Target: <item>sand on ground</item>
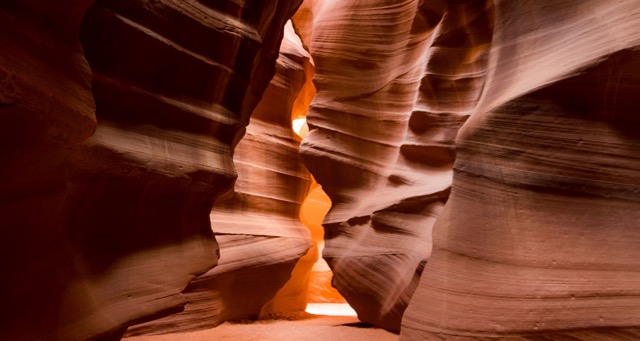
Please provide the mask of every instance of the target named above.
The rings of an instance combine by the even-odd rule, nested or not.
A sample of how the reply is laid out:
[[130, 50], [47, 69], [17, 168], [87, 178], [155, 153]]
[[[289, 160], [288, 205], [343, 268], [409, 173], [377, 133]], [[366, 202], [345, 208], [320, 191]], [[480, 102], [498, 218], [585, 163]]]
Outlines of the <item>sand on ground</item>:
[[208, 341], [212, 340], [257, 341], [319, 341], [323, 340], [336, 341], [348, 341], [352, 340], [359, 341], [398, 341], [398, 335], [384, 330], [364, 325], [355, 316], [333, 316], [309, 314], [294, 320], [279, 319], [234, 323], [226, 322], [212, 329], [183, 333], [148, 336], [139, 336], [122, 339], [124, 341]]

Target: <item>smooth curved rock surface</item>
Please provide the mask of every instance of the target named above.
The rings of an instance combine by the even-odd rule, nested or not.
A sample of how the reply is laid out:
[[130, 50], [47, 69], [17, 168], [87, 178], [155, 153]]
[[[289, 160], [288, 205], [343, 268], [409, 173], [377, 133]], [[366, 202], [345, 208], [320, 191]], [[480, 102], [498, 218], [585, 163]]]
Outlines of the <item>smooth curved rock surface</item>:
[[637, 95], [640, 90], [640, 12], [637, 1], [549, 1], [495, 1], [496, 19], [485, 86], [477, 107], [458, 135], [454, 178], [451, 196], [435, 227], [433, 253], [403, 320], [401, 340], [438, 340], [506, 338], [516, 340], [637, 340], [640, 336], [640, 232], [638, 228], [640, 201], [640, 117], [637, 113]]
[[92, 1], [66, 1], [51, 3], [26, 0], [4, 2], [0, 5], [2, 49], [0, 67], [0, 108], [2, 124], [2, 202], [0, 210], [4, 240], [11, 242], [2, 251], [1, 272], [11, 276], [4, 279], [0, 289], [9, 296], [3, 303], [5, 313], [0, 325], [1, 338], [15, 340], [60, 340], [119, 339], [127, 326], [178, 311], [186, 302], [181, 290], [195, 277], [215, 265], [217, 248], [208, 217], [215, 198], [232, 188], [236, 175], [230, 156], [273, 74], [284, 25], [300, 1], [273, 1], [247, 4], [241, 1], [96, 1], [85, 14]]
[[488, 47], [487, 38], [474, 32], [491, 32], [493, 21], [491, 6], [480, 2], [400, 1], [371, 0], [360, 1], [305, 2], [294, 18], [302, 37], [306, 39], [316, 66], [315, 82], [317, 94], [308, 114], [310, 132], [304, 140], [301, 150], [305, 163], [331, 199], [332, 207], [324, 221], [326, 246], [323, 255], [334, 272], [333, 284], [354, 308], [362, 321], [392, 330], [399, 330], [401, 318], [431, 251], [431, 229], [449, 194], [454, 156], [454, 137], [475, 104], [482, 88]]
[[300, 222], [299, 213], [301, 204], [307, 194], [310, 182], [309, 173], [299, 160], [298, 151], [300, 139], [291, 128], [292, 111], [298, 97], [306, 95], [307, 75], [313, 71], [308, 53], [303, 48], [292, 27], [288, 25], [281, 46], [275, 74], [253, 114], [244, 137], [234, 151], [234, 161], [238, 175], [234, 193], [217, 201], [210, 215], [211, 225], [220, 247], [220, 259], [217, 266], [192, 282], [184, 292], [188, 302], [183, 312], [165, 318], [129, 328], [128, 335], [174, 333], [215, 327], [225, 321], [257, 318], [262, 315], [304, 310], [306, 306], [306, 291], [309, 274], [317, 253], [300, 260], [312, 246], [309, 230]]

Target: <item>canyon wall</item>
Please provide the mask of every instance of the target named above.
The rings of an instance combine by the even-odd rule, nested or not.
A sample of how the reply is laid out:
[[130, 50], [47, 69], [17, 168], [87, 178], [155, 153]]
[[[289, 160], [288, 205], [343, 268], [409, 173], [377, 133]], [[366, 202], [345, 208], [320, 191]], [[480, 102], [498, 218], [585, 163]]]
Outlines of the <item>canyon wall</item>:
[[298, 151], [301, 138], [294, 133], [291, 123], [294, 110], [308, 107], [308, 91], [311, 86], [312, 65], [308, 54], [303, 48], [291, 25], [287, 25], [276, 66], [276, 73], [266, 90], [263, 98], [254, 111], [244, 137], [238, 144], [233, 156], [238, 176], [234, 193], [218, 200], [210, 214], [211, 225], [220, 248], [220, 258], [217, 266], [190, 283], [184, 292], [188, 302], [183, 312], [129, 328], [127, 335], [159, 334], [211, 328], [225, 321], [259, 318], [266, 315], [304, 311], [307, 302], [306, 289], [310, 270], [317, 257], [316, 249], [300, 260], [312, 247], [309, 231], [299, 220], [300, 207], [307, 194], [310, 182], [309, 173], [299, 160]]
[[9, 242], [2, 252], [1, 270], [7, 275], [0, 288], [7, 296], [0, 332], [4, 339], [20, 340], [119, 339], [127, 326], [179, 311], [186, 302], [181, 292], [191, 280], [216, 264], [218, 247], [211, 231], [209, 216], [214, 200], [232, 188], [236, 175], [232, 160], [233, 149], [241, 137], [252, 113], [273, 75], [284, 25], [300, 1], [271, 1], [259, 4], [240, 1], [95, 1], [65, 1], [53, 3], [26, 0], [4, 2], [0, 6], [2, 47], [0, 69], [2, 196], [0, 211], [4, 240]]
[[[396, 330], [402, 317], [401, 340], [512, 337], [519, 340], [552, 337], [587, 339], [636, 339], [640, 316], [637, 225], [640, 136], [633, 95], [639, 91], [640, 12], [637, 1], [519, 1], [414, 1], [373, 1], [305, 2], [294, 19], [315, 60], [318, 93], [309, 113], [310, 132], [302, 146], [304, 161], [335, 204], [325, 220], [326, 242], [325, 256], [335, 273], [335, 284], [364, 322]], [[437, 217], [430, 258], [431, 229]], [[403, 318], [402, 313], [411, 295], [411, 302]], [[455, 133], [469, 115], [459, 134]]]
[[362, 321], [395, 331], [399, 331], [401, 319], [431, 252], [432, 227], [449, 194], [455, 153], [454, 141], [458, 128], [462, 125], [477, 102], [484, 80], [493, 16], [491, 5], [476, 1], [445, 4], [440, 2], [371, 0], [367, 1], [305, 1], [293, 20], [313, 56], [316, 67], [314, 82], [318, 91], [308, 113], [309, 133], [303, 141], [301, 152], [305, 163], [332, 201], [332, 206], [325, 220], [325, 248], [323, 254], [334, 273], [333, 284], [353, 307]]
[[640, 201], [640, 120], [635, 96], [640, 90], [640, 11], [637, 1], [549, 1], [496, 1], [496, 19], [484, 91], [475, 110], [458, 135], [452, 194], [434, 229], [434, 251], [403, 320], [401, 340], [470, 339], [508, 337], [523, 339], [637, 340], [640, 334], [640, 232], [638, 228]]
[[[636, 226], [640, 218], [640, 121], [634, 100], [640, 86], [640, 7], [637, 0], [603, 1], [589, 0], [523, 1], [306, 0], [293, 20], [310, 57], [290, 29], [285, 36], [282, 29], [301, 1], [65, 0], [61, 1], [13, 0], [0, 3], [0, 225], [6, 242], [0, 254], [4, 311], [0, 335], [7, 340], [119, 339], [130, 325], [130, 334], [159, 333], [212, 327], [226, 320], [258, 317], [301, 309], [306, 301], [306, 283], [316, 250], [297, 216], [311, 180], [296, 154], [300, 144], [301, 158], [333, 203], [325, 220], [324, 257], [334, 273], [333, 283], [366, 323], [401, 332], [401, 339], [630, 339], [640, 339], [640, 234]], [[308, 112], [309, 133], [302, 143], [291, 130], [291, 118], [303, 113], [311, 97], [311, 57], [315, 66], [314, 82], [318, 92]]]

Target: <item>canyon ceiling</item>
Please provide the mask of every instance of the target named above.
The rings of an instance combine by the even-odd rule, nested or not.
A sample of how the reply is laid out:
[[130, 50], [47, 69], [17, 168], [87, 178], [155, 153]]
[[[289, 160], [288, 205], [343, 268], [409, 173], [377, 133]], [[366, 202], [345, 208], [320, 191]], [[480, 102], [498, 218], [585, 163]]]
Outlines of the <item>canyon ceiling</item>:
[[[529, 340], [636, 340], [640, 338], [640, 114], [635, 97], [640, 93], [640, 0], [268, 0], [6, 0], [0, 4], [0, 221], [4, 244], [0, 256], [3, 302], [0, 336], [8, 340], [118, 340], [125, 335], [156, 334], [211, 328], [225, 321], [260, 318], [304, 310], [319, 248], [333, 273], [332, 283], [366, 323], [400, 333], [400, 340], [496, 339]], [[320, 186], [332, 204], [323, 222], [324, 242], [317, 221], [324, 206]], [[306, 116], [308, 125], [299, 135], [290, 128], [293, 119]]]

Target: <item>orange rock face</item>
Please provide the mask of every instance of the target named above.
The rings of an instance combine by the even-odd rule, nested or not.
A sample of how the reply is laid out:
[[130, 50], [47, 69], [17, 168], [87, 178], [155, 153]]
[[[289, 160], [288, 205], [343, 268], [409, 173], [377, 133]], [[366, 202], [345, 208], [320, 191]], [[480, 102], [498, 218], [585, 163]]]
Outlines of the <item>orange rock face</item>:
[[[302, 222], [309, 228], [316, 247], [316, 253], [321, 253], [324, 248], [324, 230], [322, 223], [331, 206], [330, 200], [319, 184], [313, 181], [311, 187], [310, 192], [303, 204], [300, 216]], [[329, 266], [323, 258], [319, 257], [313, 267], [309, 281], [308, 294], [308, 303], [346, 303], [346, 301], [332, 285], [333, 273]]]
[[232, 152], [272, 76], [285, 21], [290, 17], [300, 1], [270, 1], [264, 4], [239, 1], [96, 1], [85, 14], [92, 1], [66, 1], [51, 3], [25, 0], [0, 4], [2, 51], [0, 55], [0, 119], [2, 123], [2, 203], [0, 207], [1, 227], [8, 245], [3, 249], [2, 272], [9, 275], [0, 288], [9, 298], [2, 303], [9, 315], [0, 322], [0, 335], [7, 340], [50, 340], [119, 339], [127, 326], [177, 311], [187, 302], [181, 292], [190, 281], [216, 264], [218, 247], [211, 231], [209, 216], [215, 198], [232, 188], [236, 175], [232, 161]]

